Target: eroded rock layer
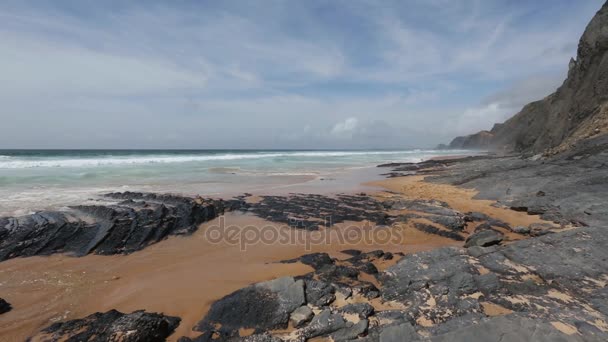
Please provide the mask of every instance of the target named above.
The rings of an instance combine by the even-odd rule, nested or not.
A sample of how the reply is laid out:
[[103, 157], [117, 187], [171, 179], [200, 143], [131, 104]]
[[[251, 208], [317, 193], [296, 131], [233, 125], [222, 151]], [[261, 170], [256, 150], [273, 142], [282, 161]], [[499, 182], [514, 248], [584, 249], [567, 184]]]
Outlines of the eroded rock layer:
[[58, 253], [66, 253], [77, 256], [81, 256], [91, 253], [106, 255], [131, 253], [163, 239], [170, 235], [178, 235], [189, 234], [196, 230], [201, 223], [214, 218], [224, 210], [224, 202], [206, 199], [164, 195], [125, 192], [108, 194], [106, 198], [120, 201], [116, 204], [76, 206], [67, 211], [46, 211], [20, 217], [8, 217], [0, 218], [0, 260], [20, 257]]

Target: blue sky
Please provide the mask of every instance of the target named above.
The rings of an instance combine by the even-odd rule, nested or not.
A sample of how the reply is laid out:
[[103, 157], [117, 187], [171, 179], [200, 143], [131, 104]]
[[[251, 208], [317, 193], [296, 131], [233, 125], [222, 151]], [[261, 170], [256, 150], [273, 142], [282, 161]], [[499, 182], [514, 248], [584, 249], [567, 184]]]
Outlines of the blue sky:
[[604, 2], [599, 0], [561, 1], [456, 1], [452, 0], [366, 1], [17, 1], [0, 1], [0, 117], [1, 123], [0, 148], [363, 148], [426, 147], [449, 141], [453, 136], [483, 129], [516, 113], [526, 103], [549, 95], [564, 79], [570, 57], [575, 57], [578, 40], [589, 20]]

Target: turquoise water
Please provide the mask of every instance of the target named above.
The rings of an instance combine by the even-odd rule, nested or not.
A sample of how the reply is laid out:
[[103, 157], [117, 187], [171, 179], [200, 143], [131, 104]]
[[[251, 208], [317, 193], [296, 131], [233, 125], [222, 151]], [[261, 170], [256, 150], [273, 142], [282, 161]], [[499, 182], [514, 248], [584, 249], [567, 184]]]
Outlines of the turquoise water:
[[346, 180], [354, 178], [354, 174], [361, 176], [377, 175], [376, 164], [396, 161], [405, 162], [419, 161], [435, 156], [466, 152], [464, 151], [406, 150], [381, 151], [375, 150], [342, 151], [330, 150], [222, 150], [0, 150], [0, 213], [18, 213], [76, 203], [93, 198], [102, 192], [127, 190], [172, 192], [213, 196], [242, 193], [246, 191], [268, 192], [294, 185], [300, 190], [309, 186], [316, 191], [327, 189], [340, 190], [350, 185]]

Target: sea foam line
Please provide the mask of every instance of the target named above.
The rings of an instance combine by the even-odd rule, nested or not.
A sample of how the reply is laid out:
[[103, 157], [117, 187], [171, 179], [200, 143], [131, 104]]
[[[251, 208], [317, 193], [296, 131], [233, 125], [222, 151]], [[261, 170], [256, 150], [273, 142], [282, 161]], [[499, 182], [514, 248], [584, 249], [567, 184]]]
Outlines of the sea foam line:
[[233, 160], [259, 159], [268, 158], [291, 157], [315, 157], [319, 158], [328, 157], [340, 157], [374, 155], [409, 155], [434, 151], [411, 150], [413, 151], [338, 151], [334, 152], [330, 151], [290, 152], [264, 153], [236, 154], [204, 155], [169, 156], [165, 155], [133, 157], [111, 157], [85, 158], [67, 158], [61, 159], [52, 157], [35, 159], [6, 156], [0, 156], [0, 168], [5, 169], [42, 168], [51, 168], [70, 167], [74, 168], [83, 167], [91, 167], [120, 165], [182, 163], [187, 162]]

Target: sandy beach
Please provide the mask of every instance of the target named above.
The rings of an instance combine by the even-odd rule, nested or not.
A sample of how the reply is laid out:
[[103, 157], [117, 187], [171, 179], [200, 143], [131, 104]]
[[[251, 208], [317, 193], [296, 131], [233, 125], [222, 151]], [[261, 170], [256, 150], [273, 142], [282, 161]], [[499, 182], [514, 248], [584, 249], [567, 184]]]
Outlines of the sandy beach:
[[[220, 218], [204, 223], [193, 235], [172, 237], [128, 255], [70, 257], [65, 255], [17, 258], [0, 263], [0, 272], [2, 296], [12, 304], [13, 310], [8, 314], [0, 316], [0, 336], [7, 341], [22, 340], [54, 322], [69, 320], [112, 309], [127, 312], [142, 310], [180, 317], [182, 321], [170, 340], [174, 341], [181, 336], [196, 337], [198, 333], [192, 331], [193, 326], [202, 319], [213, 302], [230, 293], [251, 284], [284, 276], [296, 276], [311, 272], [311, 267], [300, 263], [284, 264], [278, 261], [296, 258], [306, 253], [325, 252], [338, 259], [349, 257], [341, 250], [354, 249], [366, 252], [379, 249], [394, 253], [415, 253], [445, 246], [462, 246], [463, 242], [423, 232], [414, 228], [410, 222], [391, 227], [403, 233], [403, 239], [397, 244], [374, 245], [362, 241], [325, 244], [313, 244], [307, 250], [305, 240], [314, 239], [315, 234], [340, 233], [347, 229], [374, 229], [374, 224], [369, 222], [344, 222], [320, 231], [301, 231], [245, 213], [231, 212], [222, 217], [227, 225], [260, 228], [270, 226], [300, 237], [299, 242], [291, 244], [259, 243], [248, 245], [245, 251], [241, 246], [222, 242], [210, 242], [206, 233], [211, 227], [218, 227]], [[411, 200], [441, 200], [460, 212], [479, 212], [516, 226], [545, 222], [537, 216], [493, 206], [493, 201], [473, 199], [477, 191], [439, 184], [427, 183], [421, 175], [361, 183], [365, 186], [379, 189], [369, 194], [380, 201], [397, 196]], [[524, 236], [505, 230], [506, 242], [518, 240]], [[468, 224], [466, 234], [472, 233], [477, 224]], [[378, 263], [377, 268], [382, 271], [391, 264]], [[411, 211], [401, 210], [391, 214], [404, 214]], [[253, 194], [249, 200], [255, 202], [257, 197]]]

